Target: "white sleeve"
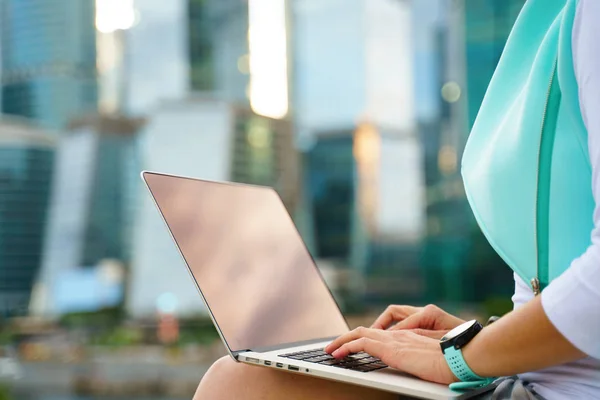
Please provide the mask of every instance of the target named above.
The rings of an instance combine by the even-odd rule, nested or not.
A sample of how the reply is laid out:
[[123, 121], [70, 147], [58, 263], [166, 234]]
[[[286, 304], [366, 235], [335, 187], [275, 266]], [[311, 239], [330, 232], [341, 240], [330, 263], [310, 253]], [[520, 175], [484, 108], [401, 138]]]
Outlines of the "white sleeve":
[[550, 284], [542, 293], [542, 303], [547, 316], [556, 328], [576, 347], [592, 357], [600, 359], [600, 0], [579, 0], [572, 36], [574, 66], [579, 88], [580, 107], [588, 133], [588, 145], [592, 171], [592, 189], [596, 205], [593, 217], [595, 226], [591, 234], [591, 245], [583, 255], [573, 261], [568, 270]]

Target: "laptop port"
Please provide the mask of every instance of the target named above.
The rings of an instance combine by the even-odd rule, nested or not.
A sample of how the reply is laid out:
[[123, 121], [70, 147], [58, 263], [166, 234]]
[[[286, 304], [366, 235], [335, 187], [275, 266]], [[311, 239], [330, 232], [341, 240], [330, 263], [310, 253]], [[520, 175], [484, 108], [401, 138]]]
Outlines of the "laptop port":
[[246, 357], [246, 361], [256, 363], [260, 363], [260, 360], [256, 359], [257, 358]]
[[281, 363], [276, 363], [276, 366], [279, 368], [283, 368], [283, 364]]
[[299, 367], [290, 365], [288, 366], [288, 370], [297, 371], [299, 371]]
[[272, 365], [271, 361], [269, 361], [265, 360], [264, 363], [264, 364], [268, 366]]

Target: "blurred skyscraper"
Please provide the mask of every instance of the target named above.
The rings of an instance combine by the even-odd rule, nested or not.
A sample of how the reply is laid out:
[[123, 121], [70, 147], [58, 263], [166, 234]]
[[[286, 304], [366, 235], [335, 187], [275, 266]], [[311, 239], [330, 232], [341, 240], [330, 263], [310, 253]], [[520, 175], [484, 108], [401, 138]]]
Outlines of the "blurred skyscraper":
[[130, 112], [127, 102], [130, 94], [128, 84], [132, 77], [129, 60], [130, 51], [128, 44], [131, 29], [139, 22], [134, 5], [134, 0], [95, 0], [96, 56], [98, 91], [98, 110], [103, 114], [117, 115]]
[[23, 315], [27, 313], [31, 291], [39, 269], [42, 254], [43, 236], [46, 224], [47, 208], [50, 195], [50, 185], [56, 141], [53, 135], [46, 131], [41, 130], [25, 120], [17, 118], [2, 118], [0, 122], [0, 317], [10, 315]]
[[97, 105], [96, 60], [96, 32], [94, 24], [95, 0], [0, 0], [0, 34], [2, 57], [1, 80], [0, 113], [26, 117], [37, 122], [46, 127], [61, 128], [72, 118], [84, 113], [96, 111]]
[[[164, 102], [154, 111], [142, 133], [140, 152], [140, 159], [143, 169], [162, 172], [180, 174], [215, 180], [226, 180], [230, 173], [232, 155], [229, 150], [233, 137], [231, 128], [232, 122], [231, 109], [224, 103], [215, 103], [199, 101], [182, 101]], [[131, 266], [129, 292], [127, 300], [127, 307], [130, 314], [137, 317], [153, 316], [157, 310], [158, 299], [166, 293], [175, 298], [176, 314], [192, 314], [202, 309], [202, 302], [180, 256], [154, 203], [140, 181], [138, 186], [139, 196], [139, 207], [135, 214], [133, 248], [133, 258]]]
[[304, 189], [310, 200], [309, 210], [312, 217], [312, 226], [317, 237], [314, 243], [313, 253], [320, 258], [331, 259], [342, 259], [346, 261], [351, 251], [352, 242], [351, 238], [352, 224], [352, 217], [355, 211], [355, 182], [356, 176], [355, 160], [353, 154], [353, 137], [352, 132], [342, 131], [337, 134], [319, 138], [309, 152], [304, 155]]
[[171, 101], [185, 98], [191, 93], [201, 92], [245, 107], [249, 104], [248, 93], [250, 77], [248, 32], [249, 20], [249, 0], [174, 0], [167, 2], [159, 0], [136, 0], [135, 6], [139, 16], [139, 23], [127, 34], [128, 62], [129, 73], [127, 109], [134, 113], [146, 113], [158, 106], [161, 101]]
[[[135, 0], [136, 25], [127, 32], [126, 58], [127, 62], [126, 97], [126, 110], [135, 115], [145, 115], [155, 109], [161, 101], [179, 99], [187, 96], [189, 89], [189, 72], [190, 66], [188, 54], [188, 0]], [[121, 2], [112, 0], [113, 4]]]
[[290, 58], [292, 54], [289, 44], [290, 28], [288, 22], [288, 13], [292, 3], [290, 0], [274, 0], [267, 2], [260, 0], [188, 0], [188, 54], [190, 65], [190, 87], [193, 92], [209, 92], [213, 96], [243, 107], [250, 106], [255, 113], [277, 119], [281, 119], [288, 116]]
[[249, 14], [249, 2], [237, 0], [189, 0], [189, 38], [190, 82], [192, 91], [208, 91], [222, 99], [243, 105], [249, 105], [247, 91], [249, 82], [248, 57], [249, 47], [248, 40]]
[[[144, 169], [220, 181], [233, 181], [272, 186], [277, 189], [288, 209], [294, 209], [297, 194], [295, 154], [289, 122], [258, 116], [246, 108], [235, 107], [228, 102], [202, 97], [192, 97], [185, 100], [164, 103], [153, 114], [143, 132], [140, 157]], [[140, 183], [138, 187], [141, 199], [134, 225], [135, 229], [128, 309], [131, 314], [139, 317], [152, 315], [156, 312], [157, 302], [165, 294], [176, 301], [176, 315], [192, 315], [203, 310], [202, 302], [167, 229], [146, 189]]]
[[257, 115], [247, 108], [237, 108], [235, 115], [235, 126], [234, 139], [231, 149], [233, 156], [230, 180], [240, 182], [273, 187], [277, 190], [289, 211], [293, 213], [298, 203], [299, 189], [298, 153], [295, 147], [293, 132], [290, 121], [274, 119]]
[[491, 248], [477, 227], [464, 193], [460, 172], [460, 159], [471, 127], [508, 36], [524, 0], [482, 0], [474, 1], [425, 0], [414, 3], [414, 19], [421, 22], [416, 27], [415, 61], [418, 65], [416, 82], [423, 85], [417, 99], [419, 127], [425, 151], [425, 165], [427, 188], [427, 234], [422, 261], [427, 275], [428, 301], [474, 301], [501, 294], [509, 294], [512, 286], [510, 272]]
[[[287, 78], [286, 1], [280, 0], [267, 2], [252, 0], [186, 0], [183, 8], [180, 1], [168, 6], [172, 19], [182, 18], [185, 29], [177, 29], [177, 46], [185, 44], [187, 94], [175, 100], [160, 101], [144, 110], [152, 114], [142, 136], [141, 159], [143, 169], [162, 171], [208, 179], [240, 182], [272, 186], [278, 190], [289, 210], [293, 212], [298, 198], [297, 158], [291, 124], [288, 118]], [[201, 302], [154, 204], [143, 189], [140, 211], [136, 214], [133, 259], [128, 307], [132, 315], [143, 316], [156, 312], [156, 300], [162, 295], [174, 296], [178, 302], [177, 313], [190, 314], [202, 309]], [[142, 30], [152, 37], [144, 10], [147, 5], [149, 18], [155, 18], [149, 8], [154, 0], [142, 0], [140, 25], [133, 30], [133, 54], [145, 38], [141, 36]], [[156, 79], [169, 72], [165, 65]], [[154, 8], [164, 7], [155, 3]], [[178, 82], [182, 76], [175, 75]]]
[[[303, 0], [292, 4], [294, 64], [294, 83], [293, 88], [298, 144], [304, 151], [304, 188], [305, 222], [304, 236], [314, 243], [313, 252], [316, 257], [338, 259], [342, 264], [351, 265], [359, 276], [368, 276], [366, 294], [394, 289], [398, 297], [411, 298], [410, 289], [419, 287], [414, 283], [405, 287], [392, 280], [407, 282], [418, 275], [408, 272], [417, 268], [414, 255], [424, 231], [423, 186], [420, 142], [416, 133], [411, 45], [412, 38], [411, 3], [406, 1], [368, 0], [335, 1]], [[374, 277], [383, 275], [389, 280], [383, 288]]]
[[465, 70], [468, 107], [468, 122], [470, 130], [475, 120], [481, 103], [512, 28], [516, 19], [526, 0], [483, 0], [475, 1], [463, 0], [464, 18], [461, 22], [465, 31], [466, 53], [466, 66]]
[[53, 184], [53, 190], [41, 272], [33, 308], [38, 314], [55, 314], [53, 293], [62, 275], [79, 267], [94, 267], [108, 259], [117, 260], [126, 265], [131, 259], [131, 233], [135, 208], [135, 198], [140, 167], [137, 155], [137, 135], [143, 120], [120, 117], [93, 116], [72, 121], [67, 132], [60, 138]]
[[[217, 26], [212, 21], [213, 16], [209, 7], [209, 0], [188, 0], [188, 53], [190, 64], [190, 87], [192, 91], [208, 92], [213, 90], [215, 86], [215, 76], [214, 53], [213, 26]], [[239, 54], [246, 54], [246, 49], [243, 49]]]

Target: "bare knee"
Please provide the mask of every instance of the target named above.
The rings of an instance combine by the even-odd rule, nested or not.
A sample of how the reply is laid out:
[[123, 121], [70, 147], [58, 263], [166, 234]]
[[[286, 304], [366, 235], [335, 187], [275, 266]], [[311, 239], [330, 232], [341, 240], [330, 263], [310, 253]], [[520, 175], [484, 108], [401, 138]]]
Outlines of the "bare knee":
[[216, 361], [209, 369], [204, 376], [203, 381], [207, 380], [208, 381], [219, 378], [225, 376], [230, 376], [236, 373], [237, 366], [241, 366], [241, 364], [235, 362], [228, 356], [224, 356]]
[[247, 394], [252, 392], [256, 393], [261, 390], [258, 385], [264, 384], [265, 380], [270, 374], [277, 373], [277, 371], [270, 371], [264, 368], [255, 367], [233, 361], [229, 356], [225, 356], [216, 361], [209, 369], [202, 379], [195, 395], [194, 400], [205, 399], [212, 399], [216, 400], [227, 399], [250, 398]]
[[341, 399], [347, 400], [368, 398], [375, 400], [387, 400], [397, 398], [387, 393], [378, 392], [368, 389], [280, 371], [237, 363], [228, 357], [223, 357], [213, 364], [202, 380], [193, 400], [208, 399], [217, 400], [245, 398], [243, 399], [301, 399], [312, 398]]
[[237, 363], [227, 356], [221, 358], [214, 363], [205, 374], [201, 381], [196, 393], [194, 400], [210, 398], [219, 399], [224, 398], [225, 392], [224, 386], [227, 386], [228, 390], [234, 389], [231, 381], [239, 380], [238, 375], [240, 374], [239, 367], [243, 367], [243, 365]]

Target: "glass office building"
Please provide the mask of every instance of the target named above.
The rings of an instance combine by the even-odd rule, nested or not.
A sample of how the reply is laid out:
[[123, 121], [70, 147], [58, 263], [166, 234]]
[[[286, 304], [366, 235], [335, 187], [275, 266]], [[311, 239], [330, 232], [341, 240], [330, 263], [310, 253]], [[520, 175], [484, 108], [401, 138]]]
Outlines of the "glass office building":
[[62, 128], [68, 120], [82, 113], [95, 110], [97, 105], [96, 62], [96, 33], [94, 21], [95, 7], [95, 0], [1, 0], [0, 5], [0, 35], [2, 54], [0, 112], [5, 114], [21, 116], [34, 120], [43, 126], [53, 128]]
[[248, 106], [249, 64], [249, 49], [248, 38], [249, 16], [248, 1], [240, 0], [188, 0], [188, 54], [190, 66], [190, 75], [189, 82], [191, 90], [195, 92], [208, 92], [228, 101]]
[[55, 148], [55, 143], [50, 134], [39, 130], [22, 121], [0, 119], [0, 317], [11, 315], [22, 315], [27, 313], [31, 291], [40, 266], [44, 234], [46, 226], [46, 218]]
[[93, 268], [111, 259], [127, 267], [131, 259], [131, 238], [137, 191], [139, 187], [139, 161], [137, 157], [137, 134], [144, 120], [121, 117], [91, 116], [72, 121], [67, 132], [59, 140], [60, 145], [56, 157], [52, 195], [50, 203], [42, 263], [42, 269], [38, 282], [42, 289], [35, 301], [35, 312], [44, 315], [54, 315], [58, 312], [55, 293], [62, 277], [81, 268]]
[[140, 169], [137, 157], [137, 134], [141, 124], [140, 120], [98, 118], [94, 121], [83, 122], [84, 129], [92, 131], [97, 135], [95, 154], [96, 164], [91, 172], [92, 182], [89, 200], [87, 222], [84, 235], [82, 257], [79, 265], [86, 266], [98, 265], [104, 259], [115, 259], [126, 263], [130, 262], [130, 239], [135, 200], [135, 190], [138, 186], [138, 173]]
[[233, 141], [231, 151], [231, 173], [230, 180], [237, 182], [273, 187], [277, 190], [289, 212], [293, 213], [297, 205], [299, 192], [298, 165], [298, 153], [294, 146], [294, 141], [292, 127], [289, 120], [277, 120], [257, 115], [247, 108], [235, 108], [233, 127]]
[[[94, 116], [72, 122], [69, 130], [60, 140], [60, 148], [57, 156], [55, 185], [50, 211], [49, 226], [49, 238], [46, 248], [46, 268], [52, 269], [58, 268], [92, 267], [106, 259], [113, 259], [128, 263], [130, 255], [129, 240], [134, 207], [134, 194], [138, 184], [137, 134], [143, 121], [121, 117]], [[76, 236], [72, 238], [73, 232], [77, 232]]]
[[211, 26], [210, 11], [208, 6], [209, 0], [189, 0], [188, 5], [188, 10], [189, 20], [188, 27], [189, 33], [188, 46], [188, 50], [190, 65], [190, 86], [193, 91], [210, 91], [214, 89], [214, 63]]
[[[453, 2], [426, 0], [438, 4], [443, 11], [440, 19], [431, 25], [431, 44], [425, 57], [429, 58], [433, 68], [419, 68], [419, 74], [430, 73], [429, 80], [437, 83], [437, 103], [434, 117], [420, 119], [420, 129], [425, 151], [425, 164], [427, 187], [427, 208], [428, 234], [424, 246], [422, 262], [426, 272], [427, 301], [474, 302], [493, 297], [508, 297], [512, 289], [512, 274], [489, 245], [476, 224], [466, 198], [460, 173], [460, 159], [470, 131], [511, 29], [525, 0], [465, 0]], [[430, 13], [425, 7], [421, 7], [421, 13]]]
[[507, 39], [525, 0], [463, 0], [466, 53], [466, 88], [468, 95], [468, 117], [469, 129], [472, 127], [491, 78], [502, 53]]
[[336, 134], [335, 132], [318, 137], [313, 147], [303, 156], [304, 166], [304, 185], [305, 195], [311, 199], [310, 211], [315, 246], [314, 253], [315, 257], [328, 259], [333, 258], [347, 260], [350, 256], [352, 241], [352, 226], [355, 212], [356, 174], [356, 163], [353, 153], [354, 142], [352, 133], [342, 131]]

